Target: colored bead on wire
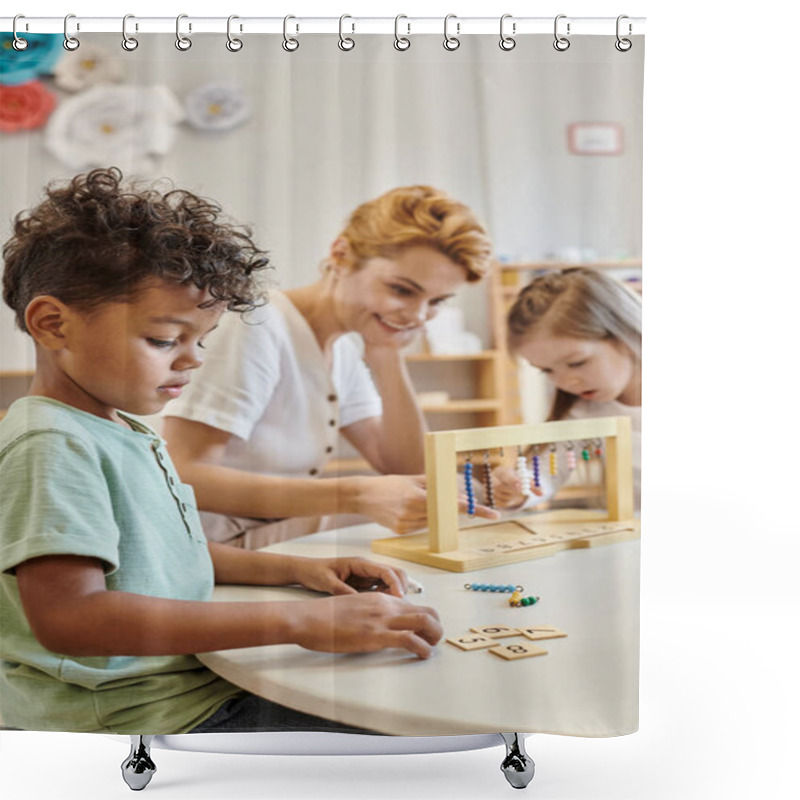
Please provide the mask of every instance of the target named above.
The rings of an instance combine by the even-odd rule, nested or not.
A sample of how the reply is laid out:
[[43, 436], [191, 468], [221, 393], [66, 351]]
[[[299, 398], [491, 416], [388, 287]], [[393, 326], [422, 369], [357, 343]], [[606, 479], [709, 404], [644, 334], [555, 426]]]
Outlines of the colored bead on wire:
[[589, 461], [591, 456], [590, 450], [590, 446], [588, 442], [584, 442], [582, 447], [581, 456], [584, 461]]
[[549, 471], [551, 476], [557, 475], [557, 454], [556, 445], [554, 444], [550, 446], [549, 461]]
[[495, 503], [493, 491], [492, 472], [491, 466], [489, 462], [489, 453], [487, 450], [484, 455], [484, 462], [483, 466], [484, 474], [484, 479], [487, 505], [494, 510], [495, 507]]
[[492, 584], [479, 584], [481, 583], [472, 584], [468, 583], [464, 585], [464, 589], [471, 591], [506, 593], [512, 593], [517, 592], [521, 593], [525, 589], [521, 586]]
[[467, 460], [464, 468], [465, 486], [467, 496], [468, 510], [469, 515], [475, 515], [475, 502], [473, 480], [473, 466], [471, 460], [471, 456], [467, 456]]
[[566, 458], [567, 468], [570, 470], [574, 470], [577, 465], [577, 461], [574, 446], [570, 441], [566, 453]]
[[532, 459], [532, 463], [533, 483], [536, 488], [541, 488], [540, 461], [539, 455], [533, 455]]
[[520, 592], [514, 592], [509, 600], [509, 606], [516, 607], [523, 607], [536, 604], [540, 600], [540, 596], [522, 597]]
[[515, 471], [522, 488], [522, 493], [525, 497], [529, 497], [531, 494], [530, 484], [531, 478], [530, 472], [528, 468], [526, 459], [519, 448], [517, 458]]

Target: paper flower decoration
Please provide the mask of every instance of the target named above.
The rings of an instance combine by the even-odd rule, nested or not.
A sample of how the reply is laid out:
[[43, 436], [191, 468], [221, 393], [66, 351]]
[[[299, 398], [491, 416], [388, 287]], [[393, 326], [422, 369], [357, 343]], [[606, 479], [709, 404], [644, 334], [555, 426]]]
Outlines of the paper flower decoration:
[[187, 96], [185, 105], [187, 122], [197, 129], [209, 131], [219, 131], [230, 130], [244, 123], [251, 115], [252, 107], [248, 98], [237, 84], [225, 82], [211, 82], [199, 86]]
[[3, 32], [0, 36], [0, 84], [15, 86], [25, 83], [41, 75], [50, 73], [64, 52], [62, 46], [63, 36], [56, 34], [42, 34], [22, 33], [18, 34], [28, 42], [27, 49], [17, 51], [13, 47], [13, 33]]
[[0, 85], [0, 131], [8, 133], [23, 130], [29, 130], [41, 127], [45, 122], [56, 105], [56, 97], [50, 92], [37, 80], [33, 80], [17, 86], [8, 86]]
[[121, 79], [122, 73], [121, 61], [113, 57], [104, 49], [95, 45], [84, 43], [79, 49], [66, 54], [58, 63], [54, 70], [55, 85], [62, 90], [73, 92], [81, 91], [95, 85], [105, 83], [112, 83]]
[[143, 170], [153, 165], [153, 156], [160, 156], [169, 152], [175, 137], [177, 123], [183, 119], [182, 109], [172, 92], [164, 86], [149, 87], [100, 85], [65, 100], [51, 117], [46, 130], [45, 145], [65, 165], [76, 170], [112, 164], [124, 169]]

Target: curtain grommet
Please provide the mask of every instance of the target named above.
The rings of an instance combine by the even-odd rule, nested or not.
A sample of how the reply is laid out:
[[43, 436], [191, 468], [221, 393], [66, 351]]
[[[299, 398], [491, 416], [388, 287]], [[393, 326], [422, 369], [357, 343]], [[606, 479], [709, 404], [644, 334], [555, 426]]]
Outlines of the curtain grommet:
[[[339, 49], [345, 52], [348, 52], [353, 50], [355, 46], [355, 40], [350, 36], [344, 36], [343, 29], [344, 20], [348, 19], [352, 20], [352, 16], [348, 14], [343, 14], [339, 20], [339, 38], [338, 45]], [[354, 33], [355, 29], [355, 23], [351, 23], [352, 28], [351, 33]]]
[[568, 21], [566, 25], [566, 34], [562, 36], [559, 32], [559, 21], [562, 19], [567, 19], [567, 15], [560, 14], [555, 17], [554, 24], [554, 37], [553, 48], [560, 52], [564, 52], [569, 49], [571, 42], [567, 37], [570, 35], [571, 27]]
[[[123, 18], [122, 31], [123, 38], [121, 44], [122, 48], [127, 51], [131, 52], [137, 49], [139, 45], [138, 39], [134, 37], [129, 36], [127, 32], [127, 22], [129, 19], [136, 18], [131, 14], [127, 14]], [[138, 24], [135, 23], [135, 30], [138, 30]]]
[[[621, 15], [617, 17], [616, 24], [616, 35], [615, 48], [620, 52], [628, 52], [632, 47], [632, 41], [628, 38], [622, 37], [620, 33], [621, 25], [621, 20], [630, 18], [626, 15]], [[628, 24], [628, 36], [632, 35], [632, 26], [630, 22]]]
[[[176, 19], [176, 37], [175, 46], [179, 51], [184, 52], [190, 49], [192, 45], [192, 40], [188, 37], [183, 35], [180, 30], [180, 24], [181, 20], [189, 16], [186, 14], [179, 14]], [[189, 25], [189, 31], [191, 34], [192, 27], [190, 22]]]
[[397, 16], [396, 15], [394, 29], [394, 48], [399, 51], [403, 52], [409, 49], [411, 45], [410, 37], [410, 23], [407, 22], [407, 36], [399, 36], [399, 21], [402, 19], [408, 19], [406, 15], [402, 14]]
[[[17, 32], [17, 21], [20, 19], [25, 19], [24, 15], [19, 14], [14, 16], [12, 26], [13, 38], [12, 45], [15, 50], [21, 52], [26, 50], [30, 43], [25, 39], [19, 36]], [[26, 31], [27, 29], [27, 22], [26, 24]]]
[[[63, 48], [67, 51], [72, 52], [78, 49], [80, 45], [80, 42], [78, 38], [70, 35], [68, 31], [68, 24], [70, 19], [76, 18], [75, 14], [70, 13], [65, 16], [64, 21], [64, 40], [62, 43]], [[76, 22], [76, 30], [79, 30], [79, 24]]]
[[[460, 25], [455, 14], [448, 14], [444, 20], [444, 34], [443, 47], [448, 51], [453, 52], [459, 48], [461, 43], [458, 37], [460, 33]], [[448, 29], [450, 19], [456, 19], [456, 36], [450, 36]]]
[[[226, 48], [231, 52], [237, 52], [241, 50], [243, 46], [243, 41], [240, 39], [233, 36], [231, 30], [231, 24], [234, 19], [239, 19], [238, 15], [230, 15], [227, 20], [227, 24], [226, 35], [227, 35]], [[240, 33], [243, 27], [240, 24]]]
[[[289, 20], [296, 20], [296, 17], [292, 15], [288, 15], [284, 17], [283, 28], [283, 38], [282, 47], [287, 52], [294, 52], [299, 48], [300, 44], [298, 39], [288, 35], [288, 24]], [[296, 32], [299, 32], [299, 25], [296, 24]]]
[[[499, 45], [500, 49], [506, 52], [514, 49], [516, 45], [516, 41], [513, 37], [516, 33], [516, 25], [511, 14], [503, 14], [500, 20], [500, 38]], [[512, 35], [506, 34], [504, 28], [506, 19], [512, 19]]]

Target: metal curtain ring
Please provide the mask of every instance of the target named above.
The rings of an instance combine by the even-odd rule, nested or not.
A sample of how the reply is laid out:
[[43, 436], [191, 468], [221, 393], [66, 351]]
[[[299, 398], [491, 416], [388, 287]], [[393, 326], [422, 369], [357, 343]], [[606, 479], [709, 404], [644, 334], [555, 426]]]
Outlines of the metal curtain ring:
[[[296, 19], [293, 15], [288, 15], [284, 18], [283, 29], [283, 37], [282, 48], [288, 52], [295, 52], [299, 47], [299, 40], [296, 38], [288, 36], [288, 21]], [[296, 26], [296, 30], [299, 31], [299, 26]]]
[[[511, 36], [505, 34], [504, 27], [506, 19], [512, 19], [512, 14], [503, 14], [500, 20], [500, 36], [499, 47], [505, 51], [511, 51], [516, 45], [516, 40]], [[515, 22], [512, 22], [512, 33], [516, 34], [516, 26]]]
[[[620, 35], [621, 20], [630, 18], [626, 15], [621, 15], [617, 17], [616, 24], [616, 37], [615, 48], [621, 52], [626, 52], [632, 48], [632, 41], [627, 38], [622, 38]], [[630, 23], [628, 23], [628, 35], [631, 35], [632, 31], [632, 27]]]
[[[12, 25], [13, 37], [12, 45], [15, 50], [20, 51], [26, 50], [29, 44], [27, 40], [18, 36], [17, 31], [17, 20], [26, 18], [22, 14], [14, 16]], [[26, 30], [27, 28], [27, 22], [26, 24]]]
[[[339, 40], [338, 45], [341, 50], [346, 51], [352, 50], [355, 46], [355, 40], [351, 37], [345, 37], [343, 34], [343, 24], [345, 19], [352, 19], [351, 15], [345, 14], [340, 17], [339, 22]], [[353, 33], [355, 30], [355, 23], [351, 23]]]
[[[395, 18], [394, 33], [395, 37], [394, 46], [398, 51], [403, 51], [408, 50], [411, 45], [410, 39], [406, 37], [401, 37], [399, 34], [399, 22], [402, 18], [407, 20], [407, 15], [399, 15]], [[410, 23], [406, 22], [408, 30], [406, 34], [410, 36]]]
[[[80, 41], [75, 37], [69, 35], [68, 28], [68, 23], [71, 18], [75, 18], [77, 15], [69, 13], [64, 17], [64, 40], [62, 44], [65, 50], [70, 51], [76, 50], [80, 45]], [[76, 24], [76, 30], [79, 30], [79, 24]]]
[[[191, 48], [192, 44], [191, 39], [181, 34], [180, 27], [181, 19], [187, 18], [188, 14], [179, 14], [176, 19], [176, 38], [175, 45], [178, 50], [185, 51]], [[191, 23], [189, 23], [189, 30], [191, 33]]]
[[[237, 52], [242, 49], [243, 43], [241, 39], [232, 36], [231, 27], [232, 20], [240, 18], [236, 15], [232, 15], [228, 17], [227, 24], [227, 36], [226, 47], [231, 52]], [[240, 31], [242, 30], [242, 26], [240, 24]]]
[[[136, 38], [128, 36], [127, 31], [127, 20], [135, 17], [131, 14], [128, 14], [123, 17], [122, 30], [123, 37], [121, 45], [125, 50], [130, 52], [135, 50], [138, 47], [139, 43]], [[134, 29], [138, 30], [138, 24], [136, 24]]]
[[456, 21], [456, 36], [450, 36], [448, 32], [449, 19], [457, 19], [456, 14], [449, 14], [445, 17], [444, 24], [444, 38], [443, 45], [446, 50], [451, 51], [456, 51], [460, 46], [460, 41], [457, 37], [460, 32], [460, 23]]
[[568, 38], [566, 38], [570, 33], [570, 23], [567, 21], [566, 30], [566, 36], [561, 36], [558, 30], [559, 24], [559, 20], [568, 18], [564, 14], [560, 14], [555, 17], [554, 26], [554, 48], [560, 52], [566, 51], [570, 46], [570, 42]]

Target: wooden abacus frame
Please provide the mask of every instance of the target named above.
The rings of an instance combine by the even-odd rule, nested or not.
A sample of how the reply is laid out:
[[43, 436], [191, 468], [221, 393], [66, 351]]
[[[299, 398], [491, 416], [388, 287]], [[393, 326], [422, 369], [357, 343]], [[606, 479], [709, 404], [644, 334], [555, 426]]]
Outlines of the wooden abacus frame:
[[[429, 528], [427, 533], [392, 537], [373, 541], [372, 551], [401, 559], [455, 571], [467, 571], [545, 556], [564, 549], [590, 546], [638, 537], [639, 526], [634, 517], [631, 422], [628, 417], [619, 416], [579, 420], [566, 420], [535, 424], [466, 429], [428, 433], [425, 438]], [[536, 512], [515, 518], [459, 529], [458, 496], [458, 453], [562, 442], [577, 442], [599, 438], [605, 439], [606, 469], [606, 513], [568, 509], [546, 512]], [[560, 541], [522, 549], [502, 550], [503, 543], [523, 532], [532, 533], [531, 519], [536, 519], [537, 528], [573, 530]], [[626, 524], [608, 525], [608, 532], [576, 538], [575, 525], [585, 525], [599, 521]], [[468, 537], [473, 544], [478, 541], [483, 547], [465, 546], [463, 540]]]

